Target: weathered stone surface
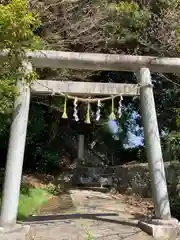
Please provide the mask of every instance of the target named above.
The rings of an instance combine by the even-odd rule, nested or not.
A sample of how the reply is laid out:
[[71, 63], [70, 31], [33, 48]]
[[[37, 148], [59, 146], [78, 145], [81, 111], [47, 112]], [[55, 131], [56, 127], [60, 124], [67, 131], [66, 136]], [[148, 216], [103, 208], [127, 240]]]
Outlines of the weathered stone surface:
[[[121, 192], [125, 192], [130, 194], [134, 193], [139, 195], [143, 197], [152, 197], [151, 189], [151, 185], [149, 172], [148, 163], [134, 163], [132, 164], [128, 164], [109, 168], [87, 167], [79, 167], [77, 170], [77, 177], [83, 175], [88, 181], [88, 185], [98, 185], [100, 181], [99, 181], [101, 177], [108, 180], [108, 176], [112, 178], [111, 181], [107, 181], [109, 186]], [[167, 180], [168, 187], [168, 191], [171, 196], [178, 194], [180, 195], [180, 163], [165, 162], [165, 168]]]
[[[132, 215], [126, 213], [125, 206], [126, 208], [126, 204], [120, 201], [115, 199], [109, 194], [105, 194], [98, 192], [79, 190], [71, 190], [71, 194], [73, 202], [76, 207], [75, 211], [70, 213], [64, 214], [57, 213], [57, 220], [52, 222], [48, 221], [44, 222], [34, 222], [31, 224], [32, 240], [85, 240], [89, 239], [96, 240], [117, 240], [121, 239], [136, 240], [149, 240], [154, 239], [143, 232], [137, 227], [137, 221], [132, 221]], [[34, 216], [34, 221], [36, 218]], [[51, 216], [48, 217], [51, 219]]]
[[[150, 197], [152, 196], [151, 189], [151, 185], [149, 171], [148, 163], [135, 163], [137, 164], [132, 164], [120, 166], [115, 168], [115, 178], [118, 178], [118, 186], [120, 191], [125, 191], [125, 192], [129, 191], [129, 193], [133, 193], [138, 194], [143, 197]], [[164, 165], [165, 165], [165, 169], [168, 187], [168, 191], [171, 196], [176, 194], [178, 185], [178, 176], [180, 172], [180, 165], [179, 163], [175, 163], [165, 162]]]
[[27, 225], [25, 226], [21, 225], [17, 225], [12, 229], [8, 229], [0, 228], [0, 239], [3, 240], [32, 240], [31, 237], [30, 228], [31, 227]]
[[167, 225], [165, 219], [163, 224], [154, 224], [150, 222], [146, 222], [140, 221], [139, 224], [138, 224], [141, 229], [155, 238], [158, 239], [163, 240], [161, 239], [166, 239], [177, 240], [180, 235], [180, 225], [179, 221], [178, 223], [174, 224], [174, 221], [172, 221], [171, 225], [169, 220], [167, 223]]

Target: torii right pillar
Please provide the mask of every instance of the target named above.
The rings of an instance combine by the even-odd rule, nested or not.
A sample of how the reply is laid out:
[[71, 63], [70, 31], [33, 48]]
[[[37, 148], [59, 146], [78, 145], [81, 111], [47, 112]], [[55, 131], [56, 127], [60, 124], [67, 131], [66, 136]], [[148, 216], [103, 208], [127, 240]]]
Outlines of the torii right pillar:
[[155, 211], [155, 219], [153, 219], [149, 222], [139, 222], [139, 226], [145, 231], [157, 238], [169, 237], [176, 232], [175, 229], [179, 228], [179, 224], [176, 219], [172, 219], [171, 215], [169, 199], [165, 172], [163, 159], [160, 139], [156, 113], [154, 97], [153, 92], [153, 86], [151, 80], [151, 74], [149, 68], [141, 68], [137, 73], [137, 78], [140, 85], [140, 103], [141, 113], [144, 130], [145, 144], [148, 162], [150, 174], [151, 183], [153, 199]]

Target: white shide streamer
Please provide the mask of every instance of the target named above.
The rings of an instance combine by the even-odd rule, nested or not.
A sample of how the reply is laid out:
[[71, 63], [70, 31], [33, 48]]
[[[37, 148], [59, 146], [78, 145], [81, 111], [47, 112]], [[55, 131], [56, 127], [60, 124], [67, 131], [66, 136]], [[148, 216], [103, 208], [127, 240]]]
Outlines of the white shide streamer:
[[118, 117], [121, 118], [122, 114], [122, 103], [123, 97], [121, 95], [120, 97], [118, 109]]
[[101, 102], [102, 101], [98, 100], [97, 105], [96, 117], [96, 121], [99, 121], [100, 119], [101, 113], [100, 115], [101, 109], [100, 111], [101, 106]]
[[78, 113], [77, 108], [78, 104], [77, 106], [78, 98], [75, 98], [74, 101], [73, 105], [74, 103], [74, 111], [73, 116], [75, 121], [79, 121]]

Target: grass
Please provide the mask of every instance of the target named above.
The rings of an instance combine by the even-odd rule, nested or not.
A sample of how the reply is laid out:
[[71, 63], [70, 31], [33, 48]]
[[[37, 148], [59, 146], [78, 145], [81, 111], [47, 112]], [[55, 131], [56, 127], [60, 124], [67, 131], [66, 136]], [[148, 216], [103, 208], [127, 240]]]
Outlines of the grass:
[[18, 212], [18, 220], [22, 220], [26, 218], [30, 215], [32, 215], [39, 212], [40, 207], [44, 204], [48, 202], [49, 199], [52, 195], [48, 190], [44, 189], [36, 188], [32, 188], [24, 189], [22, 188], [19, 201]]
[[87, 232], [87, 240], [93, 240], [93, 237], [91, 233], [89, 232]]
[[54, 195], [47, 190], [45, 189], [26, 187], [24, 185], [21, 189], [20, 198], [19, 197], [18, 215], [18, 220], [22, 220], [26, 218], [31, 215], [38, 213], [42, 205], [48, 202], [49, 198], [53, 196]]

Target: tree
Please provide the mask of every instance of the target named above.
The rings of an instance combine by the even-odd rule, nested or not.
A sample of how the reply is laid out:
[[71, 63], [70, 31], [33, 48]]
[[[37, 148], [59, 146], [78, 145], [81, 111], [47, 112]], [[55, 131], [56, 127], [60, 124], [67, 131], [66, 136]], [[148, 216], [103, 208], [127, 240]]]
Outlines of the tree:
[[[180, 26], [179, 21], [180, 7], [179, 0], [173, 0], [173, 2], [168, 0], [149, 1], [118, 1], [114, 2], [106, 0], [64, 1], [58, 0], [54, 0], [53, 3], [49, 1], [31, 0], [30, 5], [32, 9], [40, 13], [42, 23], [36, 32], [45, 40], [48, 47], [54, 49], [66, 51], [76, 51], [114, 53], [165, 56], [178, 56], [179, 52], [180, 34]], [[157, 73], [152, 76], [155, 81], [155, 94], [157, 105], [158, 115], [161, 125], [166, 124], [166, 128], [171, 126], [162, 121], [166, 113], [169, 114], [169, 107], [168, 111], [164, 111], [163, 106], [169, 103], [169, 95], [171, 95], [171, 106], [175, 104], [179, 91], [173, 84], [173, 82], [178, 83], [180, 78], [177, 74], [169, 74], [165, 75]], [[62, 79], [79, 80], [91, 80], [98, 79], [102, 81], [101, 77], [106, 75], [99, 72], [71, 70], [63, 70], [56, 71], [56, 78]], [[116, 79], [119, 82], [125, 73], [120, 73]], [[172, 121], [174, 122], [175, 115], [172, 109]], [[49, 75], [54, 76], [54, 72], [51, 71]], [[107, 81], [111, 81], [110, 77]], [[167, 81], [171, 81], [170, 85]]]
[[30, 74], [25, 74], [22, 63], [25, 59], [25, 50], [35, 49], [39, 48], [41, 44], [40, 38], [32, 32], [38, 27], [40, 23], [38, 17], [34, 14], [28, 10], [28, 1], [24, 0], [11, 0], [9, 3], [0, 3], [0, 49], [1, 51], [6, 49], [8, 52], [7, 58], [0, 67], [0, 114], [10, 113], [14, 96], [19, 93], [17, 88], [16, 90], [16, 83], [17, 79], [22, 78], [29, 82], [34, 79], [34, 73]]
[[[3, 101], [7, 103], [10, 109], [12, 104], [12, 100], [16, 93], [15, 82], [20, 73], [19, 72], [20, 63], [24, 58], [24, 51], [39, 48], [40, 42], [39, 36], [43, 39], [43, 47], [50, 49], [68, 51], [93, 52], [133, 54], [164, 56], [179, 56], [179, 42], [180, 31], [179, 27], [178, 16], [180, 9], [178, 0], [170, 1], [134, 1], [116, 1], [112, 5], [112, 1], [104, 0], [67, 1], [55, 0], [51, 1], [33, 0], [29, 2], [31, 13], [27, 7], [27, 2], [24, 0], [13, 0], [7, 4], [1, 4], [0, 29], [0, 49], [7, 48], [11, 49], [6, 67], [4, 64], [2, 73], [4, 80], [0, 86], [2, 90]], [[163, 75], [155, 72], [152, 76], [154, 85], [154, 90], [160, 129], [163, 132], [169, 133], [173, 130], [177, 132], [176, 119], [176, 109], [180, 108], [178, 100], [179, 90], [171, 83], [174, 82], [178, 83], [180, 78], [177, 74], [171, 74]], [[134, 74], [122, 72], [102, 72], [84, 71], [65, 69], [56, 70], [46, 69], [38, 69], [38, 74], [44, 79], [50, 79], [94, 81], [137, 83]], [[59, 135], [63, 136], [61, 143], [63, 145], [67, 137], [67, 131], [70, 139], [75, 133], [76, 125], [71, 123], [71, 119], [68, 124], [66, 124], [60, 129], [59, 124], [61, 113], [54, 111], [46, 115], [46, 106], [50, 106], [52, 101], [56, 109], [62, 109], [63, 104], [59, 98], [50, 99], [46, 97], [41, 99], [34, 97], [31, 111], [35, 111], [35, 116], [40, 111], [40, 115], [43, 116], [39, 124], [45, 125], [44, 133], [47, 134], [47, 124], [52, 131], [49, 135], [53, 136], [52, 142], [57, 139], [57, 146], [59, 146]], [[120, 120], [119, 125], [123, 127], [123, 131], [119, 132], [119, 141], [115, 141], [109, 142], [109, 133], [106, 128], [93, 127], [93, 125], [87, 128], [97, 140], [99, 135], [106, 148], [110, 153], [122, 146], [122, 142], [131, 124], [125, 116], [124, 119]], [[124, 114], [129, 116], [129, 112], [139, 111], [139, 99], [124, 98], [124, 104], [129, 110]], [[36, 125], [31, 118], [31, 123], [29, 129], [28, 144], [31, 148], [30, 152], [37, 152], [36, 144], [33, 142]], [[40, 130], [36, 139], [40, 139], [38, 145], [39, 153], [42, 154], [48, 151], [48, 144], [41, 143]], [[103, 114], [105, 119], [108, 115], [106, 109]], [[34, 106], [36, 101], [44, 105]], [[141, 124], [139, 116], [135, 123]], [[26, 77], [26, 80], [32, 80], [33, 76]], [[110, 108], [110, 103], [107, 103], [106, 108]], [[5, 132], [2, 124], [2, 131], [6, 136]], [[8, 108], [4, 107], [3, 113]], [[16, 29], [22, 29], [19, 33]], [[5, 31], [7, 36], [2, 35]], [[3, 36], [6, 41], [3, 43]], [[14, 59], [14, 55], [16, 60], [16, 65]], [[70, 125], [72, 130], [69, 131]]]

